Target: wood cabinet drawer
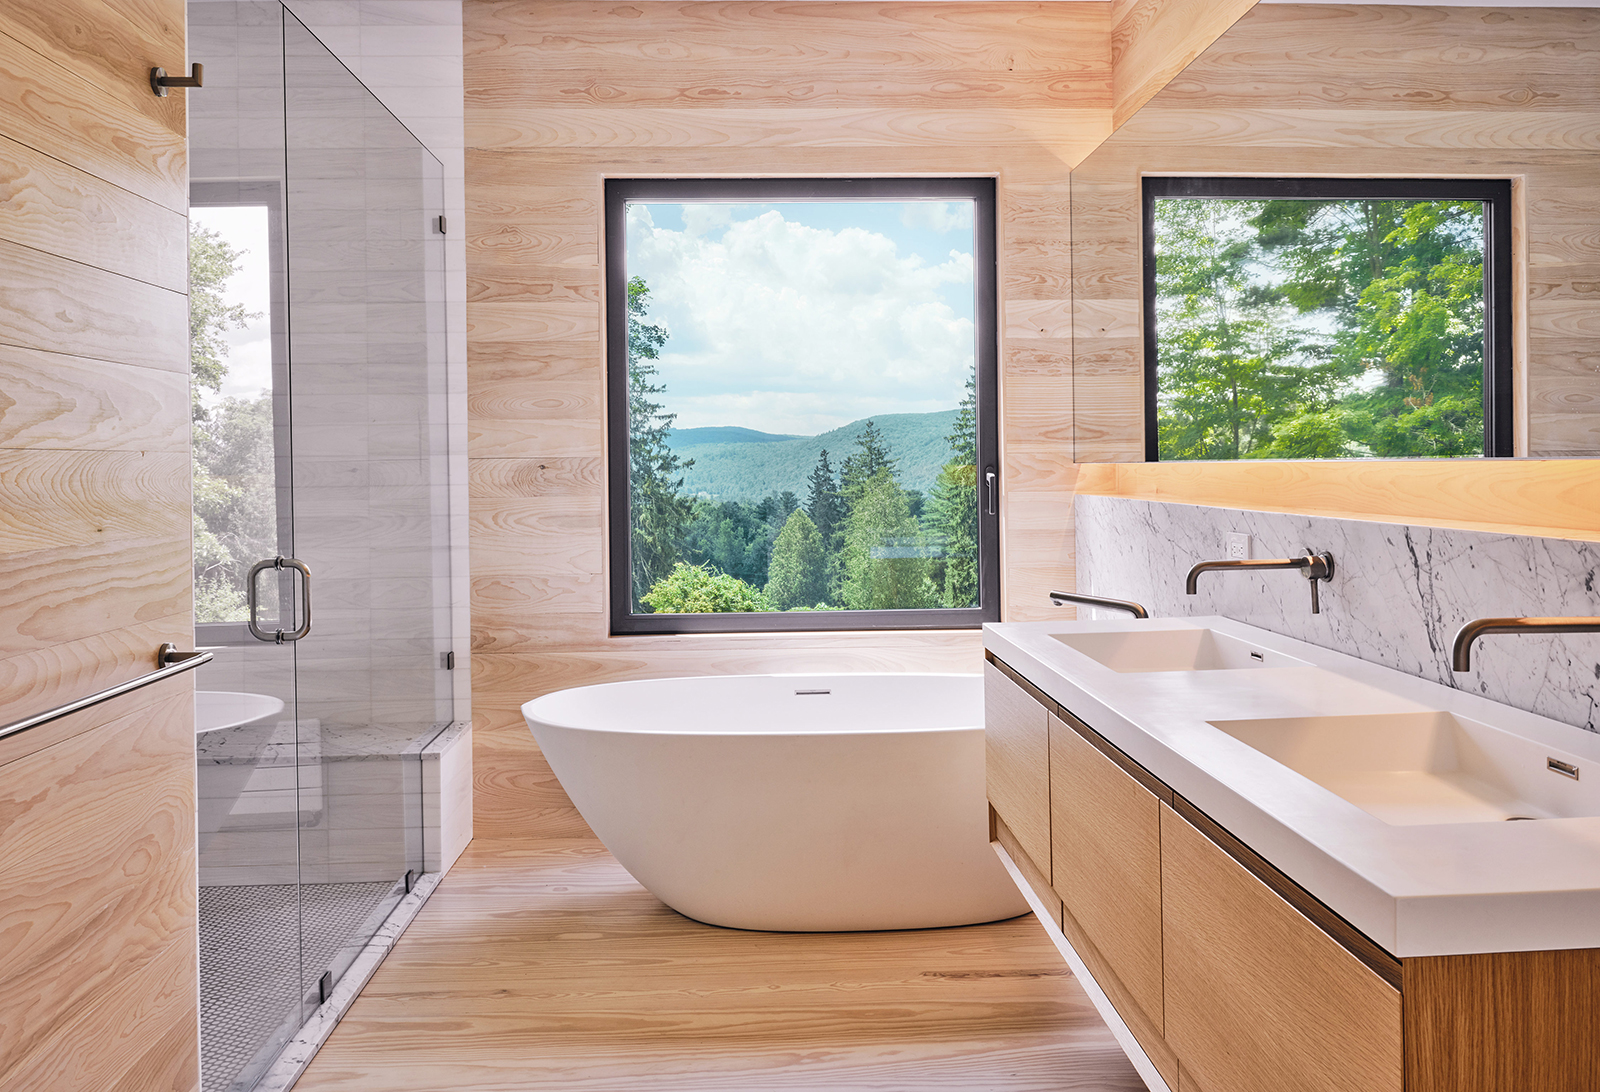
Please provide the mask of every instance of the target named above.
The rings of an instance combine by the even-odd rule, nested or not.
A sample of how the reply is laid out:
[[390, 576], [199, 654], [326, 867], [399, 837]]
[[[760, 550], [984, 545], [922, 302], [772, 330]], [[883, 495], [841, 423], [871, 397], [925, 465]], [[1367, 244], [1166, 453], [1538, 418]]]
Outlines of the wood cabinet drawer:
[[1253, 1092], [1401, 1092], [1403, 1058], [1401, 994], [1167, 806], [1160, 805], [1165, 1033], [1185, 1068], [1209, 1089]]
[[1036, 700], [992, 664], [984, 664], [985, 746], [987, 794], [991, 805], [1044, 878], [1050, 883], [1050, 841], [1048, 711]]
[[1053, 887], [1086, 935], [1156, 1028], [1162, 1027], [1162, 961], [1160, 800], [1067, 724], [1052, 715], [1050, 719], [1051, 826]]

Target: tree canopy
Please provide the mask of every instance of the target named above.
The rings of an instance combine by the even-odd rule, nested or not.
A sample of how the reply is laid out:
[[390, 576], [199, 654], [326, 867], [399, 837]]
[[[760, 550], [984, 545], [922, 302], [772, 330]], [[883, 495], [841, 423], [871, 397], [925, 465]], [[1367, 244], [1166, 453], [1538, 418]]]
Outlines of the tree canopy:
[[1481, 202], [1396, 200], [1243, 200], [1188, 198], [1156, 201], [1156, 313], [1158, 344], [1158, 426], [1161, 459], [1390, 457], [1482, 454], [1483, 445], [1482, 377], [1485, 357], [1483, 281], [1483, 208]]

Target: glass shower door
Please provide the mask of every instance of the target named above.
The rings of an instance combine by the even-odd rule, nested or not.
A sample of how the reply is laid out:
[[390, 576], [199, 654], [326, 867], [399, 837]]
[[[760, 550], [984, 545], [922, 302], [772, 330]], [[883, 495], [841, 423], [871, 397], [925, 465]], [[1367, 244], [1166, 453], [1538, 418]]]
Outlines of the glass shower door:
[[315, 631], [296, 647], [296, 690], [302, 746], [302, 788], [320, 801], [300, 830], [302, 922], [306, 989], [313, 993], [323, 973], [337, 980], [423, 868], [420, 750], [449, 723], [448, 510], [445, 433], [442, 166], [292, 14], [284, 27], [287, 238], [296, 549], [315, 574]]
[[[207, 94], [190, 99], [192, 356], [195, 381], [195, 567], [197, 642], [217, 657], [198, 675], [197, 759], [200, 788], [201, 1035], [203, 1092], [249, 1092], [270, 1069], [286, 1044], [332, 992], [426, 864], [421, 751], [451, 720], [448, 531], [440, 165], [277, 0], [189, 0], [191, 54], [207, 66]], [[260, 562], [255, 608], [249, 603], [250, 570]], [[274, 563], [277, 558], [301, 561], [310, 575]]]

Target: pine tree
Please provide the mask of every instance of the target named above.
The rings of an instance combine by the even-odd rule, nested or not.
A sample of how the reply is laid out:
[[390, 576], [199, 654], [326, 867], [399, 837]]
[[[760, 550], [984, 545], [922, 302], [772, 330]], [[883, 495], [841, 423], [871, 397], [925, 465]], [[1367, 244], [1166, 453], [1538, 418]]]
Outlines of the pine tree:
[[978, 606], [978, 519], [975, 416], [976, 407], [975, 380], [974, 376], [968, 378], [966, 392], [958, 416], [947, 438], [953, 457], [942, 469], [929, 497], [927, 521], [930, 530], [944, 542], [944, 560], [941, 573], [937, 574], [943, 606], [957, 609]]
[[684, 532], [692, 513], [692, 499], [680, 493], [684, 480], [680, 472], [693, 465], [693, 460], [680, 460], [670, 448], [669, 437], [675, 414], [665, 413], [653, 397], [665, 392], [665, 386], [651, 382], [658, 369], [647, 361], [657, 360], [669, 334], [661, 325], [646, 321], [649, 288], [642, 278], [634, 277], [628, 281], [627, 313], [629, 402], [630, 501], [632, 522], [631, 567], [633, 599], [638, 605], [655, 583], [668, 577], [679, 559]]
[[837, 552], [837, 537], [840, 532], [844, 514], [842, 502], [829, 460], [829, 452], [824, 448], [820, 453], [818, 461], [809, 478], [809, 491], [805, 510], [821, 536], [824, 544], [830, 554]]
[[852, 509], [867, 485], [881, 470], [886, 472], [890, 480], [898, 482], [897, 460], [891, 457], [875, 422], [869, 418], [856, 440], [857, 449], [843, 461], [840, 472], [840, 492]]

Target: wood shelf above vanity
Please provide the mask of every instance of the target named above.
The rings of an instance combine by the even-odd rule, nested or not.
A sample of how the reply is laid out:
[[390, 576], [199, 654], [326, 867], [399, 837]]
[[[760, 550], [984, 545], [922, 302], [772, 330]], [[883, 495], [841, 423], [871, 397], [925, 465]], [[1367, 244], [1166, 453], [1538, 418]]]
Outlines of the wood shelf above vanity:
[[990, 652], [985, 667], [986, 728], [998, 744], [989, 750], [989, 797], [995, 834], [1171, 1090], [1226, 1089], [1235, 1092], [1587, 1092], [1600, 1087], [1600, 1047], [1591, 1030], [1600, 1008], [1600, 951], [1580, 950], [1396, 958], [1184, 797]]

